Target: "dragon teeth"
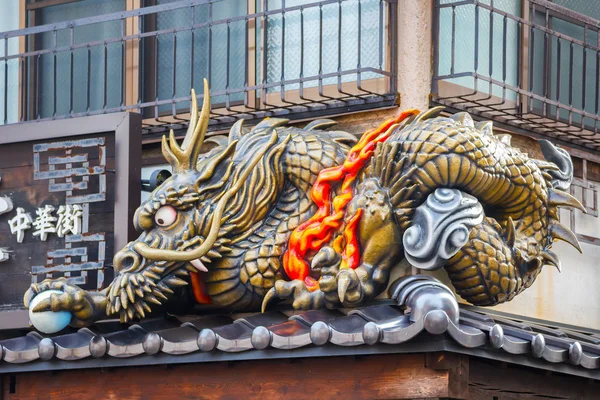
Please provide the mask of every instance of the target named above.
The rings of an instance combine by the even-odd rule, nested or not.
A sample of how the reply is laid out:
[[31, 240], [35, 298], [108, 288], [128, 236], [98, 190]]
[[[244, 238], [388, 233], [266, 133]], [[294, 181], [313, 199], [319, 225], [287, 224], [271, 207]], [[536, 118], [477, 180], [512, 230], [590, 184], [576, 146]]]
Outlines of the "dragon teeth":
[[209, 250], [207, 254], [209, 256], [207, 257], [216, 258], [222, 258], [222, 255], [218, 252], [213, 250]]
[[205, 272], [209, 272], [207, 268], [200, 259], [190, 260], [190, 264], [194, 267], [199, 271]]

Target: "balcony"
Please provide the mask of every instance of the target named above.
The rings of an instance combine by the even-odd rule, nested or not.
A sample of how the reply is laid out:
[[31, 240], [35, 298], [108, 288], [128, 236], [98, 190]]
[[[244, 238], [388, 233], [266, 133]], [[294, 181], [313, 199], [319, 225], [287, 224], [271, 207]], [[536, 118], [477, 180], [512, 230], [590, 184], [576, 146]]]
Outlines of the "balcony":
[[588, 151], [600, 149], [599, 115], [600, 99], [600, 21], [589, 16], [600, 18], [600, 11], [594, 2], [576, 2], [587, 15], [559, 6], [566, 1], [524, 0], [520, 1], [490, 0], [436, 0], [434, 8], [434, 53], [433, 102], [458, 110], [464, 110], [495, 121], [496, 125], [530, 135], [551, 138], [557, 142]]
[[[177, 0], [150, 0], [142, 3], [145, 7], [127, 10], [124, 0], [94, 1], [70, 1], [44, 9], [28, 1], [28, 28], [0, 33], [0, 124], [22, 123], [126, 111], [140, 112], [144, 118], [144, 132], [149, 135], [160, 135], [169, 128], [180, 129], [186, 125], [189, 112], [190, 88], [196, 88], [198, 99], [202, 99], [202, 78], [209, 80], [213, 105], [211, 119], [212, 130], [223, 129], [239, 119], [253, 120], [274, 116], [296, 119], [311, 118], [393, 106], [396, 102], [396, 22], [397, 0]], [[85, 17], [65, 20], [65, 15], [78, 15], [78, 10], [87, 13]]]

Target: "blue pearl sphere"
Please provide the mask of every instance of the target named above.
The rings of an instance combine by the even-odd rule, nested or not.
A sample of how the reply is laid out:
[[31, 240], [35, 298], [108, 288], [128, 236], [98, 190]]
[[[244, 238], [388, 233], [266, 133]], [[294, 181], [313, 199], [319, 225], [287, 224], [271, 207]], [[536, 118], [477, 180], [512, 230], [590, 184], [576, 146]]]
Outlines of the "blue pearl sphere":
[[33, 298], [29, 306], [29, 317], [31, 322], [36, 329], [43, 333], [50, 334], [58, 332], [65, 328], [70, 322], [72, 317], [71, 313], [67, 311], [51, 312], [53, 311], [39, 312], [34, 312], [32, 311], [39, 302], [50, 297], [51, 294], [61, 294], [64, 292], [57, 290], [49, 290], [42, 292]]

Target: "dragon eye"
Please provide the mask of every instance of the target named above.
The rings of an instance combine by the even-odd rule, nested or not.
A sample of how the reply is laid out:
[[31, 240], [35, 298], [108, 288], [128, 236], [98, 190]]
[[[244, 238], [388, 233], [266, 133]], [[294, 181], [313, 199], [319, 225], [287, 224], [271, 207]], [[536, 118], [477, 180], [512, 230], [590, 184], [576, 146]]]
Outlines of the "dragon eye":
[[154, 219], [157, 225], [163, 227], [169, 226], [174, 223], [177, 217], [177, 211], [171, 206], [163, 206], [159, 208], [155, 214]]

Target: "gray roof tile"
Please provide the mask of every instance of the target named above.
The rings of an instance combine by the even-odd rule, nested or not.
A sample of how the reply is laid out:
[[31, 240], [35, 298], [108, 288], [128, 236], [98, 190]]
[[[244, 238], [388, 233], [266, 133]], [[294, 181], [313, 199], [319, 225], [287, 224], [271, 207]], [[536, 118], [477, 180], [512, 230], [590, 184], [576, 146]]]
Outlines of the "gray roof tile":
[[211, 315], [194, 318], [183, 323], [175, 318], [148, 320], [128, 327], [114, 322], [102, 323], [70, 333], [45, 338], [34, 331], [22, 336], [0, 341], [3, 362], [13, 364], [55, 359], [73, 361], [89, 358], [152, 356], [161, 354], [176, 355], [210, 351], [232, 353], [262, 350], [270, 348], [282, 351], [329, 343], [336, 346], [364, 346], [379, 343], [397, 345], [408, 342], [420, 335], [445, 335], [461, 347], [473, 349], [479, 348], [542, 359], [552, 363], [565, 363], [587, 369], [600, 369], [600, 338], [590, 333], [568, 328], [563, 329], [492, 314], [488, 315], [461, 307], [459, 323], [455, 324], [443, 311], [437, 310], [414, 322], [396, 306], [378, 305], [351, 310], [346, 314], [336, 310], [309, 311], [288, 316], [279, 312], [249, 314], [234, 318], [222, 315]]

